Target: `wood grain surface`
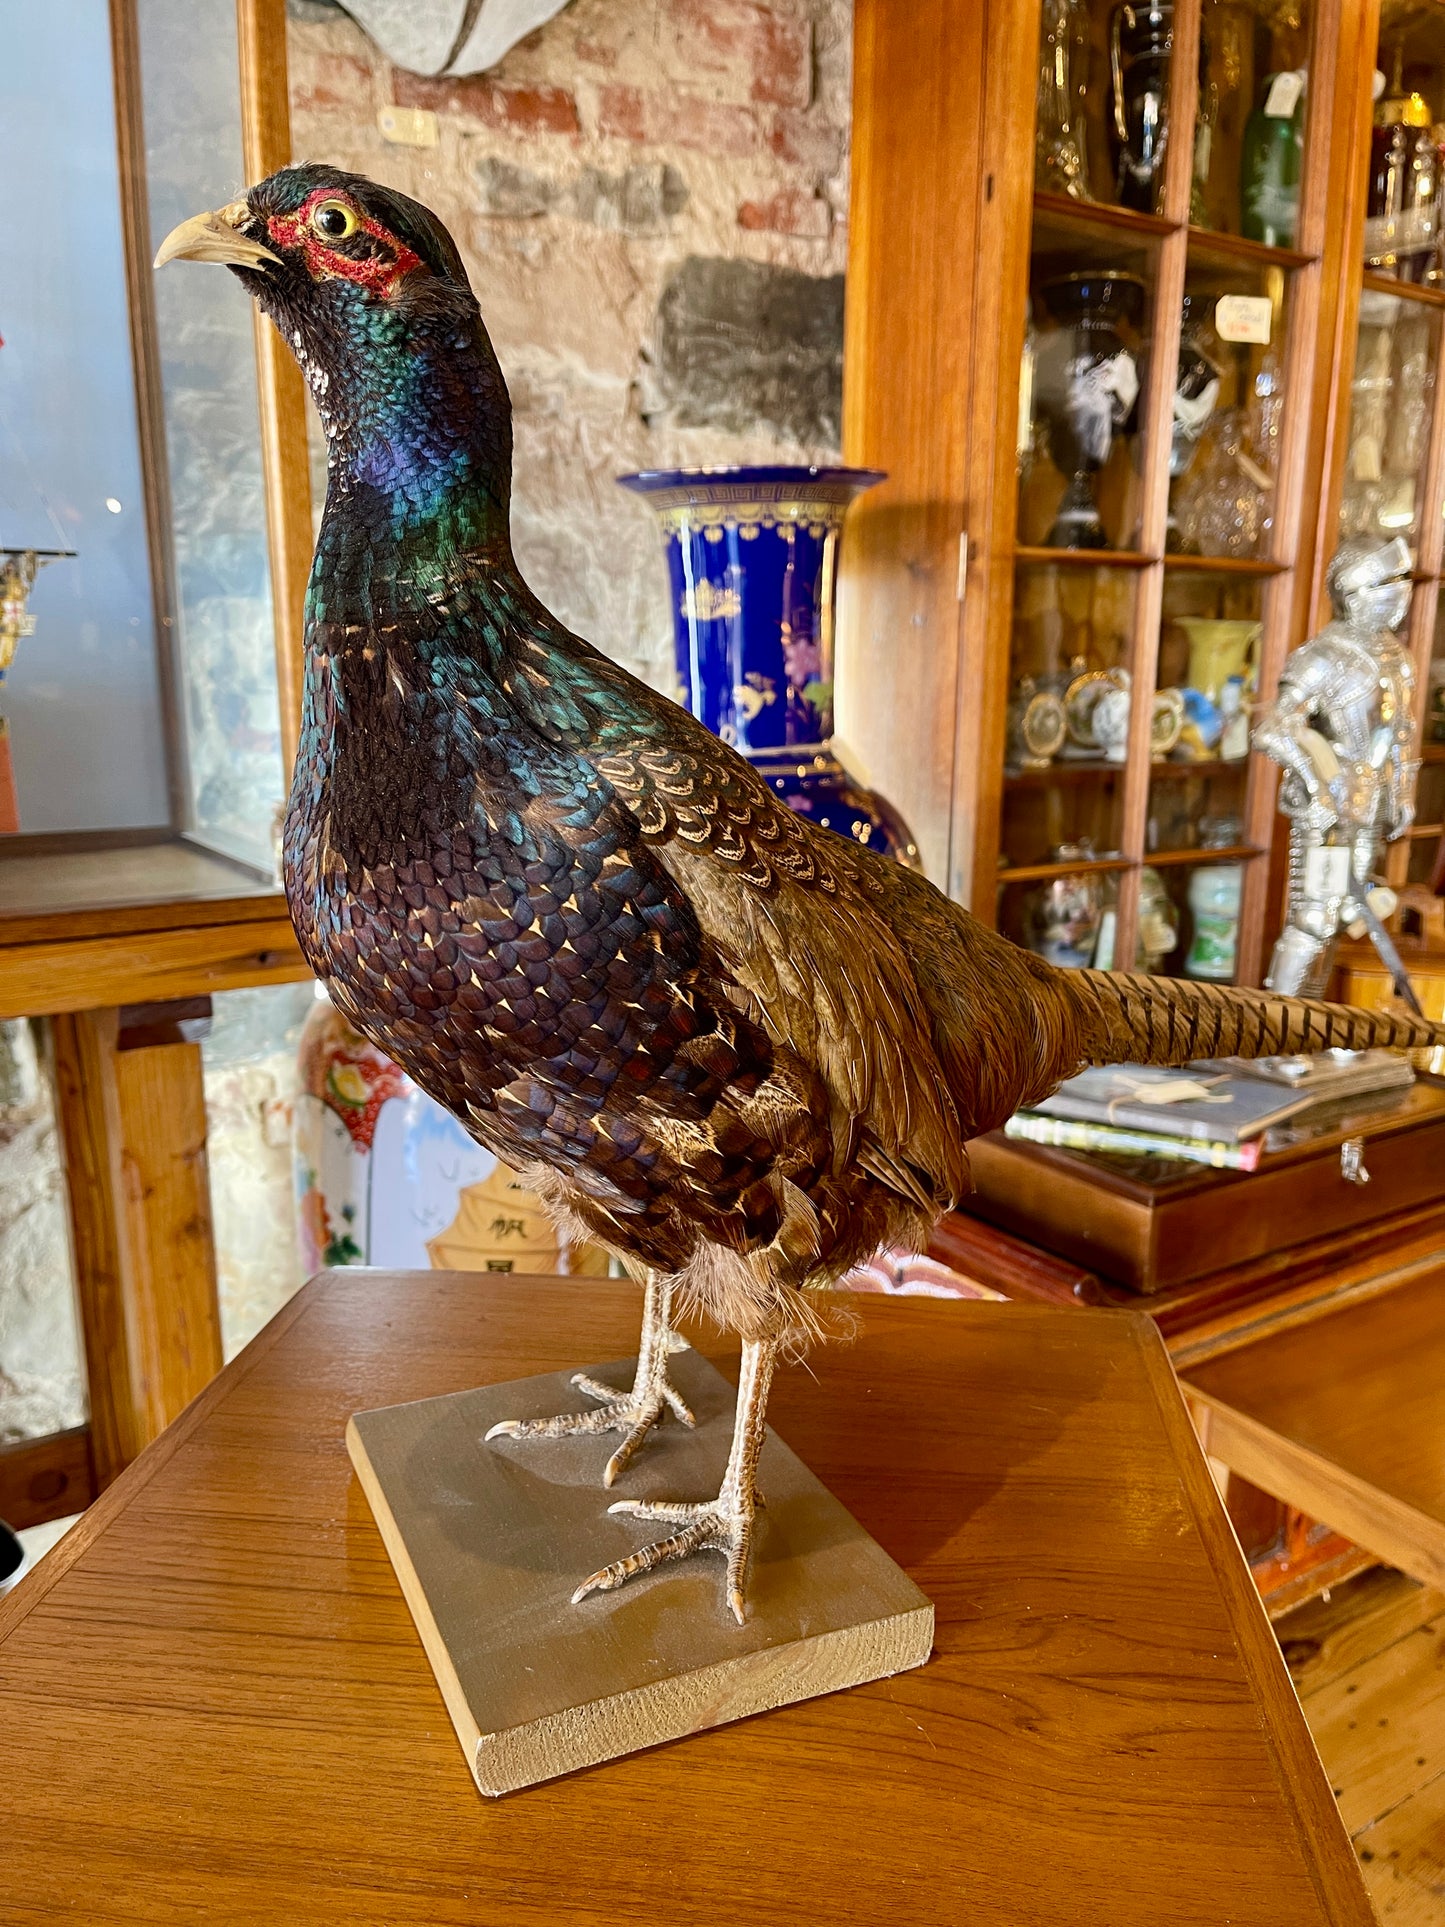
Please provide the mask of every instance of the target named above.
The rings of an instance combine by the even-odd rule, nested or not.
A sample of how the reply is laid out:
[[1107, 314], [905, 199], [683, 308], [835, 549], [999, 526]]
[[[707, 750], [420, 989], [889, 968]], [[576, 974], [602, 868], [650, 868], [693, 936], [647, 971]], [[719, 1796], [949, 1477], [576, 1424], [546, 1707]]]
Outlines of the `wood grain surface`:
[[98, 1491], [92, 1458], [90, 1426], [86, 1425], [34, 1439], [23, 1439], [0, 1445], [0, 1518], [17, 1530], [75, 1514], [91, 1503]]
[[53, 1025], [55, 1099], [65, 1165], [78, 1308], [84, 1337], [92, 1457], [98, 1482], [105, 1486], [207, 1386], [222, 1367], [222, 1348], [206, 1146], [207, 1119], [199, 1044], [180, 1041], [130, 1050], [118, 1048], [118, 1012], [110, 1010], [59, 1015]]
[[1390, 1289], [1278, 1329], [1188, 1370], [1187, 1385], [1208, 1407], [1208, 1450], [1226, 1464], [1429, 1584], [1445, 1587], [1445, 1404], [1440, 1390], [1445, 1371], [1445, 1265], [1444, 1261]]
[[[1301, 1240], [1369, 1234], [1372, 1227], [1438, 1202], [1445, 1151], [1445, 1091], [1421, 1081], [1382, 1114], [1352, 1116], [1317, 1140], [1264, 1155], [1256, 1172], [1219, 1172], [1196, 1166], [1160, 1185], [1141, 1182], [1080, 1155], [988, 1134], [969, 1146], [974, 1186], [967, 1209], [1017, 1235], [1031, 1238], [1136, 1292], [1147, 1295], [1264, 1258]], [[1355, 1135], [1364, 1137], [1368, 1185], [1352, 1184], [1341, 1172], [1340, 1145]]]
[[[564, 1371], [354, 1414], [345, 1430], [348, 1448], [479, 1790], [495, 1796], [720, 1724], [923, 1665], [933, 1646], [934, 1610], [911, 1580], [769, 1428], [759, 1474], [765, 1498], [749, 1572], [747, 1623], [739, 1629], [725, 1606], [722, 1559], [703, 1555], [574, 1606], [570, 1595], [582, 1578], [663, 1534], [649, 1522], [612, 1518], [597, 1502], [597, 1439], [584, 1437], [530, 1445], [486, 1440], [497, 1421], [576, 1411], [579, 1396]], [[665, 1423], [627, 1474], [628, 1496], [641, 1499], [707, 1499], [718, 1489], [731, 1445], [735, 1391], [710, 1361], [689, 1350], [672, 1359], [668, 1374], [697, 1420], [694, 1429]], [[630, 1385], [635, 1361], [608, 1361], [585, 1369], [604, 1384]]]
[[332, 1923], [788, 1922], [982, 1923], [982, 1927], [1281, 1927], [1372, 1918], [1327, 1784], [1150, 1322], [1137, 1314], [1020, 1305], [869, 1299], [861, 1337], [779, 1377], [770, 1415], [778, 1432], [937, 1604], [936, 1658], [922, 1670], [771, 1713], [487, 1804], [462, 1771], [447, 1714], [342, 1442], [351, 1411], [623, 1354], [636, 1337], [638, 1293], [607, 1282], [353, 1272], [314, 1280], [109, 1491], [1, 1607], [0, 1919]]
[[28, 942], [0, 949], [0, 1018], [86, 1010], [134, 1002], [157, 1001], [269, 984], [305, 981], [310, 975], [283, 905], [279, 914], [268, 918], [156, 930], [74, 940]]
[[[228, 904], [227, 916], [249, 916], [269, 897], [272, 916], [280, 909], [274, 884], [263, 883], [241, 865], [167, 833], [135, 833], [135, 840], [125, 846], [97, 837], [95, 845], [55, 849], [58, 838], [21, 836], [0, 850], [0, 939], [9, 944], [74, 934], [105, 934], [120, 926], [119, 914], [189, 903]], [[131, 918], [128, 928], [151, 928], [154, 918]]]
[[1445, 1595], [1390, 1570], [1378, 1570], [1291, 1614], [1279, 1627], [1283, 1651], [1362, 1866], [1364, 1880], [1381, 1922], [1396, 1927], [1440, 1927], [1445, 1886], [1441, 1844], [1445, 1837]]

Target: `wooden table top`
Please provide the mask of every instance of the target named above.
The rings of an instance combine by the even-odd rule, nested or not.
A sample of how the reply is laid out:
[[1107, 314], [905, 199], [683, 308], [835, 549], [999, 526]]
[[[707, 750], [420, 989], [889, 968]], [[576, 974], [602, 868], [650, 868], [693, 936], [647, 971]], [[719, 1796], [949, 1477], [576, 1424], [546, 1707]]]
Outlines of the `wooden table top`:
[[1245, 1342], [1186, 1369], [1187, 1388], [1207, 1404], [1209, 1446], [1227, 1465], [1431, 1585], [1445, 1586], [1445, 1299], [1445, 1261], [1416, 1261], [1384, 1275], [1374, 1291], [1353, 1293], [1333, 1308], [1298, 1307], [1296, 1315], [1250, 1331]]
[[1010, 1304], [868, 1299], [862, 1336], [778, 1377], [771, 1414], [777, 1429], [938, 1605], [937, 1655], [924, 1669], [725, 1727], [490, 1803], [477, 1794], [342, 1441], [350, 1411], [625, 1354], [634, 1343], [640, 1295], [612, 1282], [342, 1271], [315, 1279], [99, 1502], [0, 1608], [0, 1920], [284, 1923], [698, 1923], [972, 1923], [976, 1927], [1275, 1927], [1372, 1920], [1357, 1869], [1290, 1684], [1217, 1499], [1152, 1324], [1143, 1315]]

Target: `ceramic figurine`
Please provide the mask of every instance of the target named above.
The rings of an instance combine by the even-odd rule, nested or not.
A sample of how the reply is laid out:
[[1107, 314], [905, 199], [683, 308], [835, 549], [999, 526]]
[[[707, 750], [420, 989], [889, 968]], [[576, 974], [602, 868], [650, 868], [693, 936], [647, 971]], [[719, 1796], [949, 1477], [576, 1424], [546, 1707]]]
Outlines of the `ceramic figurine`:
[[[1141, 868], [1134, 968], [1151, 973], [1158, 971], [1167, 956], [1179, 946], [1179, 915], [1159, 872], [1149, 865]], [[1117, 930], [1118, 881], [1116, 875], [1106, 874], [1099, 883], [1101, 907], [1098, 936], [1092, 961], [1095, 968], [1107, 970], [1114, 967]]]
[[[1028, 901], [1025, 918], [1028, 948], [1057, 968], [1074, 970], [1092, 964], [1100, 931], [1104, 894], [1100, 878], [1086, 871], [1063, 874], [1040, 885]], [[1097, 855], [1092, 844], [1085, 840], [1051, 848], [1049, 860], [1064, 865], [1072, 862], [1092, 863]]]
[[1093, 709], [1092, 721], [1095, 738], [1106, 762], [1123, 765], [1127, 758], [1132, 703], [1131, 684], [1127, 671], [1121, 669], [1113, 672], [1114, 684], [1103, 692]]
[[1141, 869], [1136, 966], [1150, 973], [1158, 971], [1164, 961], [1178, 946], [1180, 933], [1178, 912], [1160, 873], [1150, 865]]
[[555, 1273], [606, 1272], [604, 1254], [559, 1237], [539, 1199], [322, 995], [307, 1017], [298, 1045], [298, 1092], [294, 1107], [293, 1164], [303, 1274], [329, 1267], [363, 1264], [398, 1270], [431, 1266], [475, 1271]]
[[1008, 709], [1006, 751], [1009, 767], [1017, 769], [1038, 769], [1047, 767], [1062, 748], [1068, 736], [1068, 721], [1063, 701], [1052, 691], [1039, 688], [1032, 677], [1023, 677], [1018, 684]]
[[[788, 809], [750, 759], [556, 621], [521, 578], [510, 544], [511, 416], [507, 390], [456, 245], [434, 214], [395, 190], [325, 166], [287, 167], [229, 206], [180, 225], [157, 257], [225, 262], [263, 306], [306, 371], [329, 444], [328, 490], [308, 596], [303, 719], [285, 838], [286, 892], [303, 953], [348, 1021], [643, 1284], [644, 1332], [632, 1384], [583, 1383], [584, 1412], [520, 1415], [495, 1427], [495, 1453], [544, 1455], [557, 1435], [620, 1433], [603, 1478], [619, 1477], [662, 1416], [690, 1417], [669, 1375], [673, 1320], [706, 1313], [742, 1341], [733, 1441], [715, 1493], [620, 1505], [660, 1535], [581, 1579], [577, 1602], [701, 1552], [722, 1560], [726, 1606], [741, 1622], [754, 1537], [768, 1528], [757, 1485], [772, 1372], [827, 1325], [827, 1287], [883, 1246], [920, 1245], [969, 1186], [965, 1146], [1085, 1064], [1387, 1043], [1407, 1047], [1445, 1042], [1445, 1025], [1180, 981], [1051, 967], [976, 920], [915, 871]], [[661, 1638], [666, 1605], [627, 1620]]]

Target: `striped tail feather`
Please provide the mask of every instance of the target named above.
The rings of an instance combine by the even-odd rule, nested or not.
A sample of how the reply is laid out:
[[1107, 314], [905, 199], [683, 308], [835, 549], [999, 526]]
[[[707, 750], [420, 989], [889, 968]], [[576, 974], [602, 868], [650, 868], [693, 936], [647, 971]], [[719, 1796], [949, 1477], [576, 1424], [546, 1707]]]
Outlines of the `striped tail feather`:
[[1128, 1061], [1168, 1067], [1200, 1058], [1309, 1054], [1332, 1048], [1358, 1050], [1377, 1046], [1404, 1050], [1445, 1045], [1445, 1025], [1395, 1013], [1278, 995], [1266, 990], [1234, 988], [1193, 980], [1086, 969], [1060, 972], [1060, 983], [1078, 1018], [1082, 1062], [1097, 1064]]

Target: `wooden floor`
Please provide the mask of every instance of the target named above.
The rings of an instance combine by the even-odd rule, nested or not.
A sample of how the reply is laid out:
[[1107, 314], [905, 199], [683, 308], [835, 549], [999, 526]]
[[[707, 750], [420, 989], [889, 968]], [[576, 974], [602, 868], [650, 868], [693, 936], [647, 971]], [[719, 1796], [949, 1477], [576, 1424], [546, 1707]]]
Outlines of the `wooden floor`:
[[1277, 1621], [1277, 1634], [1363, 1871], [1378, 1917], [1396, 1927], [1445, 1927], [1445, 1593], [1430, 1590], [1396, 1572], [1378, 1568]]

